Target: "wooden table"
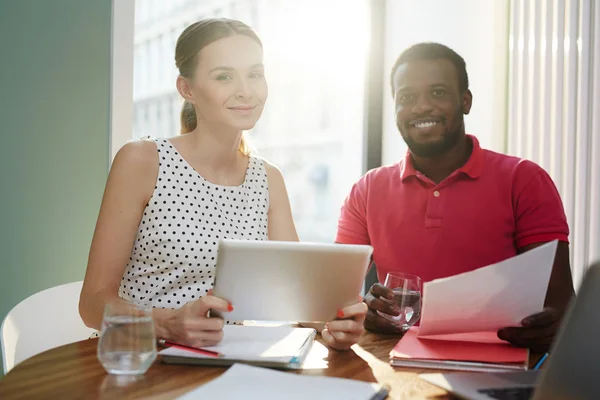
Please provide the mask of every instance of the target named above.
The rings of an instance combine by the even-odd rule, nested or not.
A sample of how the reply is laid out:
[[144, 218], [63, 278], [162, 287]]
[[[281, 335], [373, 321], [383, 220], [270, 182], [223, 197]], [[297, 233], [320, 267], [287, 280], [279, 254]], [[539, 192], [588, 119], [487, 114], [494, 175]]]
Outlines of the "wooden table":
[[[50, 350], [35, 356], [19, 364], [0, 380], [0, 400], [41, 398], [48, 399], [116, 399], [120, 398], [137, 399], [169, 399], [179, 396], [212, 379], [224, 372], [226, 368], [174, 365], [164, 364], [157, 360], [143, 376], [134, 378], [111, 376], [106, 373], [96, 358], [97, 339], [89, 339]], [[305, 369], [297, 373], [307, 375], [342, 377], [391, 385], [390, 399], [447, 399], [447, 393], [419, 379], [418, 374], [426, 370], [392, 368], [388, 362], [388, 353], [398, 340], [400, 336], [389, 336], [370, 333], [365, 333], [359, 342], [350, 351], [342, 352], [329, 349], [322, 345], [319, 338], [313, 347], [304, 365]]]

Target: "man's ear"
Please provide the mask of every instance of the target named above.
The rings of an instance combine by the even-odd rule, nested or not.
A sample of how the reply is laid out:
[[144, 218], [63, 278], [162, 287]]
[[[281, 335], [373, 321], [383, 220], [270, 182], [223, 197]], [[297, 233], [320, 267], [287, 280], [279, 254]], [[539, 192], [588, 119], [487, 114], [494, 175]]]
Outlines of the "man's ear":
[[177, 77], [176, 86], [178, 91], [183, 98], [193, 103], [193, 95], [191, 91], [190, 83], [187, 78], [184, 77], [180, 75]]
[[462, 102], [462, 106], [463, 114], [465, 115], [469, 114], [470, 110], [471, 110], [473, 97], [471, 91], [467, 89], [463, 94]]

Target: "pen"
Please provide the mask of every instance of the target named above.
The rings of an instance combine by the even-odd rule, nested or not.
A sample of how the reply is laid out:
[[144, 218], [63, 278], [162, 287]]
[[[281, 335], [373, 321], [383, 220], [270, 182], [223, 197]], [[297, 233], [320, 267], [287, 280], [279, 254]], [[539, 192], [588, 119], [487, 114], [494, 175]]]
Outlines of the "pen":
[[167, 340], [159, 340], [159, 343], [163, 345], [168, 347], [172, 347], [184, 350], [193, 352], [199, 354], [214, 357], [220, 357], [224, 356], [220, 353], [215, 351], [197, 348], [181, 344]]
[[370, 400], [384, 400], [388, 397], [389, 393], [389, 386], [385, 385], [383, 386], [382, 386], [380, 390], [371, 397]]
[[542, 365], [548, 356], [548, 353], [545, 353], [537, 362], [533, 367], [533, 370], [538, 370]]

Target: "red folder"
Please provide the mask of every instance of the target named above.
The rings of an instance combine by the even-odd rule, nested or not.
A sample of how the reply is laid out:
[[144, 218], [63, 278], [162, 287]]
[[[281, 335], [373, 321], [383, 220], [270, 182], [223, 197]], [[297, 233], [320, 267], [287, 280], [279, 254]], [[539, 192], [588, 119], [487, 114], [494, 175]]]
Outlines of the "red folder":
[[498, 339], [495, 332], [484, 332], [464, 334], [430, 336], [424, 337], [417, 337], [419, 327], [412, 327], [401, 339], [390, 353], [390, 363], [394, 366], [475, 371], [495, 371], [507, 369], [516, 370], [526, 370], [528, 365], [529, 353], [528, 349], [514, 347], [507, 343]]

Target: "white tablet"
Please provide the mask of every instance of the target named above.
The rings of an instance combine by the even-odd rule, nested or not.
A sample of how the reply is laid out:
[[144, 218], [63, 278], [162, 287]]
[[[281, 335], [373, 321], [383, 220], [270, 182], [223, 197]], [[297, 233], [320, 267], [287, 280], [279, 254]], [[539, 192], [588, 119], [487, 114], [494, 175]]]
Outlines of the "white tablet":
[[213, 294], [228, 301], [233, 305], [234, 311], [222, 315], [227, 320], [247, 320], [317, 322], [323, 322], [335, 319], [339, 309], [357, 302], [360, 294], [371, 258], [372, 247], [367, 245], [352, 245], [290, 242], [237, 240], [221, 240], [219, 244]]

